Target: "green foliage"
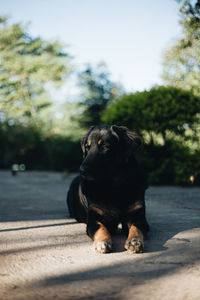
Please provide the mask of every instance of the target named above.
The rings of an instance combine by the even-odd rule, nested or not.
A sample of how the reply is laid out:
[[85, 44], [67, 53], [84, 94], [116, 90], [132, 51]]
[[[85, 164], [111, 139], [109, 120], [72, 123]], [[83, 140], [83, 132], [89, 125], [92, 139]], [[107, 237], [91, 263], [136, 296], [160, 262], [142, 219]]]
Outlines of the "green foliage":
[[186, 89], [191, 89], [196, 95], [200, 95], [200, 1], [178, 0], [181, 4], [180, 11], [181, 18], [180, 23], [182, 27], [182, 39], [177, 40], [176, 44], [169, 48], [165, 53], [163, 63], [163, 73], [162, 77], [168, 84], [172, 85]]
[[1, 17], [0, 20], [0, 109], [1, 115], [4, 120], [12, 119], [22, 123], [27, 123], [34, 119], [39, 119], [41, 111], [45, 110], [51, 105], [51, 101], [44, 84], [51, 82], [55, 84], [61, 84], [65, 76], [70, 72], [71, 68], [68, 55], [63, 50], [63, 46], [57, 41], [51, 42], [45, 41], [38, 37], [36, 38], [31, 37], [20, 24], [11, 24], [10, 26], [6, 17]]
[[79, 121], [83, 127], [88, 127], [94, 125], [101, 125], [101, 117], [102, 113], [108, 105], [110, 103], [118, 96], [120, 88], [109, 79], [109, 75], [107, 70], [105, 64], [99, 64], [96, 69], [93, 68], [89, 65], [80, 75], [80, 85], [84, 91], [82, 97], [83, 99], [81, 103], [83, 110], [82, 117]]
[[[138, 161], [142, 165], [146, 172], [149, 184], [160, 185], [193, 185], [192, 184], [200, 185], [200, 152], [199, 150], [192, 153], [189, 147], [183, 145], [183, 143], [171, 140], [167, 142], [164, 146], [162, 145], [150, 143], [148, 144], [144, 144], [142, 151], [138, 151], [137, 156]], [[194, 181], [193, 183], [191, 177], [194, 177]]]
[[5, 124], [0, 126], [0, 168], [5, 169], [5, 168], [9, 169], [13, 163], [24, 163], [28, 169], [47, 170], [52, 170], [61, 171], [65, 170], [70, 171], [77, 171], [81, 161], [81, 156], [80, 142], [73, 141], [69, 138], [60, 135], [52, 134], [48, 135], [41, 132], [40, 128], [33, 126], [23, 126], [19, 124], [14, 126], [9, 126]]
[[170, 138], [170, 133], [181, 136], [186, 138], [186, 131], [190, 129], [194, 132], [196, 123], [198, 119], [196, 114], [200, 112], [200, 99], [192, 94], [191, 92], [172, 87], [167, 87], [161, 86], [152, 88], [150, 91], [138, 92], [134, 94], [125, 94], [118, 100], [110, 105], [105, 111], [102, 118], [104, 123], [111, 124], [125, 125], [131, 129], [141, 134], [147, 132], [151, 141], [153, 138], [153, 133], [161, 135], [164, 143], [166, 142], [167, 138]]
[[138, 92], [134, 94], [125, 94], [115, 102], [110, 104], [103, 114], [103, 118], [104, 123], [111, 124], [124, 125], [128, 127], [132, 130], [143, 136], [146, 142], [143, 146], [143, 151], [138, 151], [137, 155], [140, 164], [144, 166], [148, 175], [149, 184], [177, 184], [186, 185], [190, 184], [190, 176], [194, 176], [196, 184], [200, 184], [200, 150], [195, 150], [188, 147], [188, 139], [194, 142], [198, 137], [196, 133], [196, 124], [198, 121], [198, 114], [200, 111], [200, 99], [192, 94], [192, 92], [173, 87], [167, 87], [161, 86], [150, 89], [150, 91]]

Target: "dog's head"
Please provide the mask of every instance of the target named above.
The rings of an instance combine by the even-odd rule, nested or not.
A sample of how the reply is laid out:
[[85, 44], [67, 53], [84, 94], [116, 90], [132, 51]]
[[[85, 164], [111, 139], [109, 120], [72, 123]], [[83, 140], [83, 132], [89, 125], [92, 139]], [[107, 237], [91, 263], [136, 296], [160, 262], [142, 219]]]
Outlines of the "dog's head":
[[134, 155], [134, 153], [141, 144], [142, 142], [141, 138], [137, 134], [132, 132], [126, 127], [113, 125], [114, 126], [95, 126], [91, 128], [83, 138], [81, 143], [83, 154], [84, 159], [80, 167], [80, 173], [83, 178], [89, 180], [98, 179], [102, 179], [112, 175], [119, 171], [119, 168], [128, 163], [130, 157]]

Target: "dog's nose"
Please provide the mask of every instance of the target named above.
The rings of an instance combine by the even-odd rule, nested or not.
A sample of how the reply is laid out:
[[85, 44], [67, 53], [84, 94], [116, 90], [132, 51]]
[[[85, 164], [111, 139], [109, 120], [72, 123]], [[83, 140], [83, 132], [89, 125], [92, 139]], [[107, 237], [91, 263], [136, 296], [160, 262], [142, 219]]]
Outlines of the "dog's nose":
[[93, 180], [94, 178], [93, 174], [92, 174], [90, 169], [87, 167], [89, 166], [81, 165], [79, 170], [80, 172], [81, 177], [87, 180]]
[[86, 175], [87, 173], [87, 168], [85, 166], [81, 165], [79, 170], [81, 175]]

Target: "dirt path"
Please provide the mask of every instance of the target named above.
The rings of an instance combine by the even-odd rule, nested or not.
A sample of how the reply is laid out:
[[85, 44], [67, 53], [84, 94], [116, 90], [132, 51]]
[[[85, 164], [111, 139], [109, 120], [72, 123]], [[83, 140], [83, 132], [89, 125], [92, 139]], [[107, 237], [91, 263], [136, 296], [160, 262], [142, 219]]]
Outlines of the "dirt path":
[[74, 220], [67, 217], [67, 213], [65, 200], [68, 187], [73, 175], [63, 175], [59, 173], [37, 172], [20, 173], [17, 177], [12, 177], [9, 172], [0, 171], [0, 300], [65, 299], [95, 299], [172, 300], [200, 300], [200, 188], [154, 187], [149, 188], [147, 192], [147, 218], [152, 227], [145, 245], [145, 254], [128, 254], [123, 248], [124, 236], [115, 236], [115, 248], [113, 253], [104, 255], [96, 254], [93, 249], [91, 240], [85, 235], [85, 224], [77, 224]]

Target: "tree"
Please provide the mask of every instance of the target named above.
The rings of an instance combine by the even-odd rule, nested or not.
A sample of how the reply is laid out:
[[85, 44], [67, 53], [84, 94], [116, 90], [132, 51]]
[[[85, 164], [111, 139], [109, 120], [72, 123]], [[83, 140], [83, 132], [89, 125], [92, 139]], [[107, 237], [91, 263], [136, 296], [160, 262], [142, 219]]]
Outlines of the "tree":
[[47, 83], [52, 83], [58, 85], [62, 83], [66, 75], [70, 73], [71, 67], [69, 61], [69, 55], [63, 51], [63, 47], [58, 41], [48, 42], [38, 37], [32, 38], [20, 24], [9, 24], [7, 17], [0, 17], [0, 117], [1, 121], [10, 120], [22, 123], [26, 123], [39, 118], [40, 114], [52, 104], [46, 86]]
[[189, 130], [195, 131], [195, 125], [197, 121], [197, 116], [200, 111], [200, 99], [189, 91], [187, 91], [173, 87], [158, 86], [153, 88], [149, 91], [137, 92], [134, 94], [125, 94], [118, 100], [108, 106], [102, 117], [103, 123], [111, 124], [124, 125], [141, 134], [147, 133], [152, 143], [154, 134], [163, 136], [162, 139], [165, 145], [167, 141], [173, 135], [179, 136], [186, 139], [186, 132]]
[[85, 132], [85, 129], [81, 127], [79, 123], [79, 119], [81, 119], [80, 108], [80, 107], [79, 103], [75, 102], [76, 101], [72, 102], [66, 101], [68, 102], [62, 103], [56, 108], [56, 118], [54, 118], [53, 123], [53, 127], [52, 132], [58, 134], [58, 133], [63, 136], [69, 137], [74, 141], [80, 141], [82, 137]]
[[83, 89], [81, 105], [83, 109], [82, 118], [78, 120], [86, 128], [93, 125], [100, 125], [101, 121], [101, 117], [102, 113], [108, 105], [110, 103], [119, 95], [120, 91], [120, 87], [113, 83], [109, 78], [109, 74], [106, 68], [105, 64], [99, 64], [96, 69], [90, 65], [82, 72], [80, 74], [80, 85]]
[[174, 45], [165, 52], [163, 64], [163, 73], [162, 77], [168, 84], [186, 89], [191, 89], [196, 95], [200, 95], [200, 0], [193, 1], [185, 0], [178, 0], [181, 4], [180, 10], [181, 18], [180, 23], [182, 27], [182, 35], [181, 39], [177, 40], [176, 44]]

